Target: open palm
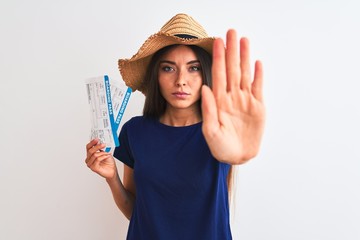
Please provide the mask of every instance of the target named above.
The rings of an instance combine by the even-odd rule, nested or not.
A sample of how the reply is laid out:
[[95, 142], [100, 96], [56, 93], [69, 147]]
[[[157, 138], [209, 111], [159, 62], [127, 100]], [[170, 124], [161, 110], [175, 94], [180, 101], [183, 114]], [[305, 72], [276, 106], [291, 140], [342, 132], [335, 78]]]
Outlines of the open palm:
[[238, 42], [235, 30], [230, 29], [227, 33], [226, 40], [226, 48], [222, 39], [216, 39], [214, 43], [213, 52], [213, 64], [212, 68], [213, 84], [212, 90], [206, 86], [202, 87], [202, 95], [203, 133], [213, 156], [220, 161], [226, 162], [230, 164], [241, 164], [254, 157], [259, 151], [265, 123], [265, 110], [262, 91], [263, 79], [262, 65], [260, 61], [255, 61], [255, 69], [254, 78], [252, 79], [251, 73], [249, 47], [249, 41], [245, 38], [240, 38], [240, 55], [239, 53]]

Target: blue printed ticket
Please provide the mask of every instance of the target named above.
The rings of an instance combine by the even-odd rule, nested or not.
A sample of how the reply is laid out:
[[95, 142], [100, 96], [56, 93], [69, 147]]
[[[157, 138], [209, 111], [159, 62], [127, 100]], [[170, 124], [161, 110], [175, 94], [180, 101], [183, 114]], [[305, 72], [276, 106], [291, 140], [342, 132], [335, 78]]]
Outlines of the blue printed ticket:
[[91, 130], [90, 139], [94, 139], [96, 138], [106, 145], [104, 151], [109, 152], [117, 146], [119, 146], [118, 135], [120, 130], [119, 127], [120, 123], [125, 111], [128, 102], [132, 92], [132, 89], [128, 87], [122, 82], [111, 79], [107, 75], [85, 79], [88, 97], [88, 102], [90, 107], [91, 125]]

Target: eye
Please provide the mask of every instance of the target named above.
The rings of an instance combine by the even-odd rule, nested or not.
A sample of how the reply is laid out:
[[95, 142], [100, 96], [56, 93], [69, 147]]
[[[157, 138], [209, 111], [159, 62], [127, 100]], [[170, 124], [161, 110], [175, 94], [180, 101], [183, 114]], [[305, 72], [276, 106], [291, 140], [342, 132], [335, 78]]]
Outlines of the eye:
[[165, 72], [170, 72], [175, 70], [171, 67], [169, 66], [168, 66], [163, 66], [162, 65], [161, 70]]
[[201, 69], [201, 67], [199, 65], [195, 65], [190, 67], [190, 71], [200, 71]]

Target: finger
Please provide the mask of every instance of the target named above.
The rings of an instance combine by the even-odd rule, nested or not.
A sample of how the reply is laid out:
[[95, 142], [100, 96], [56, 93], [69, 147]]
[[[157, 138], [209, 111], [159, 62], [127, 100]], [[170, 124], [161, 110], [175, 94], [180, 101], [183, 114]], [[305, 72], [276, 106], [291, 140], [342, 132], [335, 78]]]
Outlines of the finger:
[[86, 146], [86, 151], [87, 151], [91, 148], [99, 143], [99, 139], [94, 139], [90, 141]]
[[250, 59], [249, 46], [249, 42], [247, 38], [241, 38], [240, 41], [240, 59], [241, 77], [241, 81], [240, 86], [242, 90], [250, 89], [251, 83], [251, 76]]
[[92, 155], [94, 153], [99, 151], [105, 148], [106, 145], [102, 143], [101, 144], [97, 143], [99, 144], [93, 145], [93, 147], [89, 148], [87, 152], [88, 152], [88, 156], [89, 154]]
[[95, 153], [99, 152], [103, 152], [102, 149], [105, 148], [105, 144], [98, 144], [94, 146], [87, 151], [87, 158], [91, 158]]
[[202, 98], [201, 102], [203, 122], [202, 129], [205, 136], [211, 135], [219, 126], [219, 124], [217, 112], [217, 108], [216, 101], [214, 95], [208, 86], [204, 85], [202, 87]]
[[255, 67], [254, 80], [252, 84], [252, 93], [256, 99], [257, 99], [262, 102], [263, 100], [263, 67], [261, 61], [256, 61], [255, 63]]
[[96, 157], [96, 153], [89, 155], [85, 161], [85, 163], [86, 163], [88, 167], [90, 167], [96, 159], [97, 155]]
[[109, 153], [105, 152], [98, 152], [94, 154], [88, 159], [87, 163], [86, 163], [88, 167], [91, 167], [96, 162], [98, 162], [108, 158], [110, 155]]
[[231, 29], [227, 32], [226, 47], [226, 65], [227, 87], [227, 91], [229, 91], [232, 89], [236, 89], [238, 90], [240, 86], [240, 62], [238, 46], [236, 30]]
[[100, 164], [101, 164], [101, 162], [109, 158], [111, 156], [109, 155], [105, 155], [97, 157], [93, 163], [91, 163], [93, 164], [88, 167], [93, 170], [94, 170], [98, 169]]
[[216, 99], [220, 98], [226, 91], [226, 71], [225, 56], [225, 52], [224, 43], [222, 39], [218, 38], [219, 39], [215, 39], [213, 46], [213, 56], [212, 73], [213, 89], [213, 93]]

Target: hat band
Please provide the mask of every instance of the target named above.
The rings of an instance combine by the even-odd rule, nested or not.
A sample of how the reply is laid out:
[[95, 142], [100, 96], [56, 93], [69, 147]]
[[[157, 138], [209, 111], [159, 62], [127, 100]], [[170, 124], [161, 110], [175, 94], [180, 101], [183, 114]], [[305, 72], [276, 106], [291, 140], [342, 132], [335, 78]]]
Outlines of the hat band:
[[186, 39], [198, 39], [198, 37], [186, 34], [175, 34], [174, 36]]

